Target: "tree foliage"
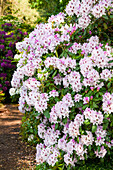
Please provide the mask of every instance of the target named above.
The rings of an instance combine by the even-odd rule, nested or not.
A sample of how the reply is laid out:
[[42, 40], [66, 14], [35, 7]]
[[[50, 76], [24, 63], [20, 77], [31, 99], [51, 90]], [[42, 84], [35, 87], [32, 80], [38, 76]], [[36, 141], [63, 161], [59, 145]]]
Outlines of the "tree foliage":
[[31, 8], [35, 8], [39, 11], [37, 12], [40, 12], [41, 16], [43, 16], [47, 18], [53, 14], [54, 15], [55, 15], [61, 11], [63, 11], [65, 7], [69, 1], [70, 0], [51, 0], [53, 1], [45, 0], [29, 0], [30, 4], [31, 4]]

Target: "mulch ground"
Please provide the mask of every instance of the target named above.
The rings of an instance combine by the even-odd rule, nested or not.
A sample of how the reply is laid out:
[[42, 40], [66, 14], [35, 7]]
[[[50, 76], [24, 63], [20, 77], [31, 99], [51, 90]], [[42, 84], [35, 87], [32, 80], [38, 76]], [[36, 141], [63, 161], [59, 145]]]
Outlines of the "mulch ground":
[[0, 109], [0, 170], [34, 170], [35, 168], [35, 149], [32, 148], [26, 144], [21, 141], [19, 133], [21, 124], [21, 120], [23, 115], [18, 110], [18, 106], [16, 105], [6, 105], [4, 108]]

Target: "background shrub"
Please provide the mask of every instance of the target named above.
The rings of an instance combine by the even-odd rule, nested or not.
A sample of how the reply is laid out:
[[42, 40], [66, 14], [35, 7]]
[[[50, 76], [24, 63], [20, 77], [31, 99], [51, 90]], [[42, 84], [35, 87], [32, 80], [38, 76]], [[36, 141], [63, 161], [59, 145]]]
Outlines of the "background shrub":
[[17, 18], [14, 17], [10, 15], [8, 16], [2, 17], [0, 20], [0, 56], [0, 89], [4, 91], [6, 99], [5, 102], [10, 102], [9, 95], [9, 89], [11, 85], [10, 83], [11, 79], [13, 73], [16, 68], [17, 61], [15, 60], [14, 59], [14, 55], [18, 53], [18, 52], [16, 49], [16, 44], [18, 41], [22, 41], [33, 29], [30, 25], [27, 25], [23, 23], [20, 23]]

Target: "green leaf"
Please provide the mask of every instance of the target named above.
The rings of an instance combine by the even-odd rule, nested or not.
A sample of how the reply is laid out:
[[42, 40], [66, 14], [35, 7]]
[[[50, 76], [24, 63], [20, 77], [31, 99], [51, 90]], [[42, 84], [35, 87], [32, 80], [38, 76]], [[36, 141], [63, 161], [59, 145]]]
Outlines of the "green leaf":
[[104, 162], [104, 158], [100, 158], [100, 160], [103, 164]]
[[108, 127], [109, 123], [105, 123], [103, 126], [103, 130], [106, 130]]
[[99, 107], [94, 101], [93, 104], [93, 108], [98, 108]]
[[103, 94], [103, 92], [99, 92], [99, 95], [102, 96]]
[[106, 118], [110, 117], [109, 116], [109, 114], [107, 114], [103, 117]]
[[60, 167], [57, 168], [60, 170], [62, 170], [62, 168]]
[[44, 115], [48, 118], [50, 118], [50, 115], [48, 110], [47, 109], [44, 113]]
[[77, 143], [79, 143], [79, 137], [77, 135]]
[[97, 146], [98, 152], [100, 152], [100, 146]]
[[75, 105], [76, 108], [82, 107], [83, 106], [83, 102], [81, 100], [80, 102], [76, 102]]
[[69, 48], [74, 44], [72, 43], [68, 46], [66, 47]]
[[35, 115], [36, 117], [40, 115], [42, 113], [36, 112], [35, 111]]
[[52, 76], [53, 79], [54, 77], [57, 73], [57, 71], [56, 69]]
[[82, 130], [82, 127], [80, 126], [79, 131], [81, 134]]
[[107, 85], [108, 89], [109, 87], [110, 89], [111, 83], [110, 81]]
[[91, 151], [91, 145], [88, 146], [89, 151]]
[[99, 97], [99, 93], [97, 93], [96, 95], [97, 99]]
[[83, 110], [85, 110], [89, 105], [87, 105], [87, 104], [83, 106], [82, 109]]
[[65, 95], [68, 91], [67, 87], [66, 89], [62, 89], [62, 94]]
[[85, 160], [87, 160], [88, 156], [87, 158], [87, 154], [85, 154], [85, 158], [84, 163], [85, 165]]
[[88, 119], [84, 121], [85, 126], [86, 125], [89, 125], [90, 123], [90, 121]]
[[33, 133], [33, 129], [30, 129], [30, 132]]
[[49, 83], [47, 83], [46, 86], [47, 87], [51, 84]]
[[106, 23], [103, 24], [103, 25], [105, 29], [108, 29], [108, 27]]
[[84, 35], [85, 36], [87, 32], [87, 28], [86, 30], [85, 28], [83, 36]]
[[108, 20], [109, 19], [108, 16], [104, 15], [103, 14], [103, 18]]
[[87, 147], [86, 145], [83, 146], [85, 150]]
[[60, 100], [58, 99], [60, 98], [56, 97], [54, 98], [55, 102], [58, 102]]
[[109, 123], [109, 120], [108, 119], [104, 119], [103, 122], [105, 123]]
[[107, 142], [110, 142], [110, 138], [108, 136], [105, 138]]
[[60, 57], [63, 57], [64, 55], [64, 50], [60, 55]]
[[92, 128], [92, 133], [95, 133], [97, 129], [97, 125], [93, 125]]
[[107, 63], [112, 63], [113, 61], [113, 60], [111, 60]]
[[66, 124], [67, 122], [67, 118], [68, 117], [64, 118], [63, 123]]
[[64, 57], [66, 58], [67, 57], [67, 53], [65, 51], [64, 53]]
[[110, 18], [113, 19], [113, 15], [110, 15]]
[[70, 52], [68, 52], [68, 55], [74, 57], [76, 55]]
[[55, 129], [59, 128], [58, 127], [58, 123], [56, 124], [55, 125]]
[[89, 96], [93, 94], [93, 93], [94, 92], [90, 91], [86, 94]]

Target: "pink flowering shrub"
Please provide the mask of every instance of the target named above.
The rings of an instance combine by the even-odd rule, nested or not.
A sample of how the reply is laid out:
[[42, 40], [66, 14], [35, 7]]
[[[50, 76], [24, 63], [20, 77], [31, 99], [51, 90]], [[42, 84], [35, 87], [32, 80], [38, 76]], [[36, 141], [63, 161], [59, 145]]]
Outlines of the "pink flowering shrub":
[[[93, 36], [92, 34], [86, 31], [92, 26], [94, 20], [106, 15], [106, 8], [110, 7], [112, 6], [111, 1], [103, 0], [96, 2], [93, 0], [86, 0], [82, 1], [76, 0], [71, 0], [66, 7], [65, 13], [60, 13], [53, 17], [49, 18], [48, 23], [37, 25], [33, 32], [29, 33], [29, 38], [25, 38], [24, 41], [16, 44], [17, 49], [21, 52], [22, 56], [18, 62], [17, 69], [14, 73], [11, 83], [13, 88], [20, 91], [19, 106], [19, 110], [27, 115], [31, 120], [31, 122], [26, 123], [30, 130], [26, 137], [28, 137], [28, 141], [37, 141], [36, 152], [36, 161], [39, 166], [44, 163], [48, 163], [46, 169], [54, 167], [64, 169], [73, 167], [87, 159], [101, 158], [103, 160], [106, 155], [110, 155], [113, 145], [112, 133], [113, 117], [113, 67], [112, 48], [106, 41], [100, 42], [100, 37], [96, 35], [96, 31]], [[76, 39], [79, 36], [80, 41]], [[86, 38], [88, 34], [89, 38]]]

